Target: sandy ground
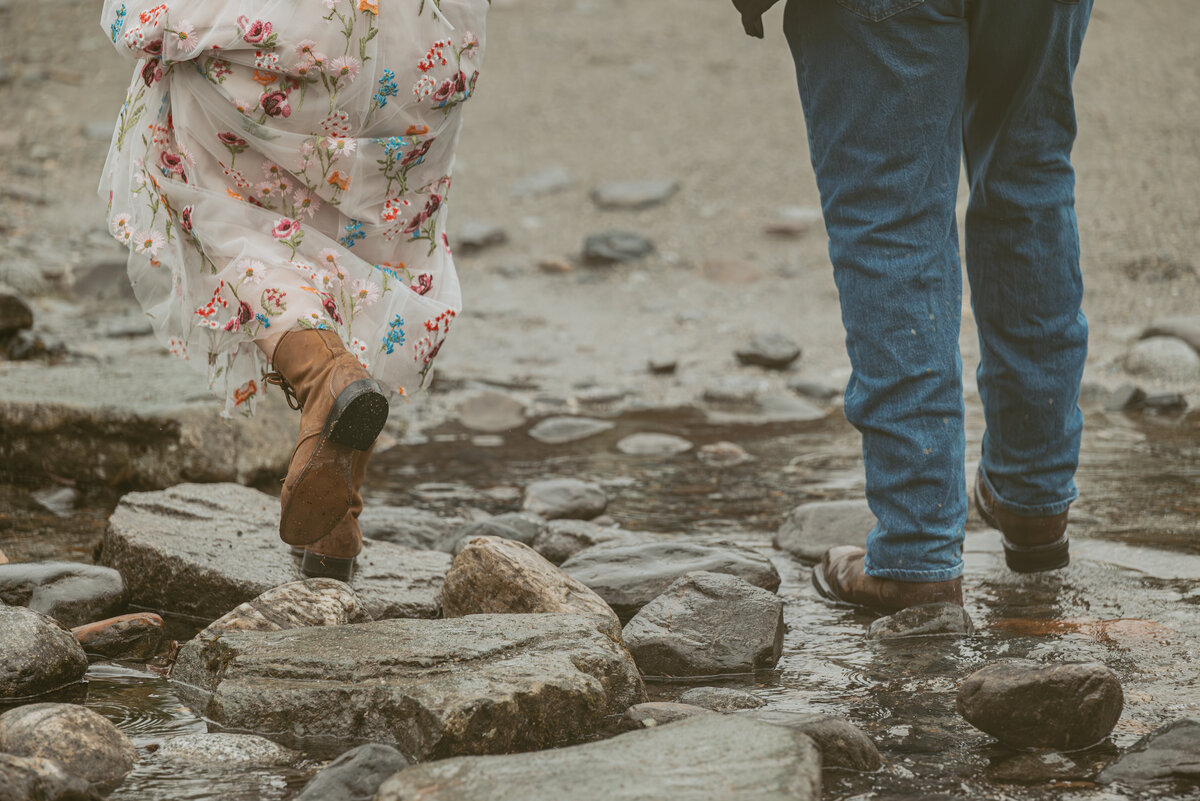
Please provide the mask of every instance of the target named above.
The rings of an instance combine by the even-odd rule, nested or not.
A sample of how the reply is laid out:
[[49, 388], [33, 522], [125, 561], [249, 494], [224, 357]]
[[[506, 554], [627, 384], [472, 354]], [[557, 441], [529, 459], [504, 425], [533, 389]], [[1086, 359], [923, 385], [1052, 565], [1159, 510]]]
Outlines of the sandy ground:
[[[468, 111], [452, 202], [451, 234], [468, 221], [501, 225], [510, 242], [458, 260], [469, 307], [441, 362], [444, 377], [527, 386], [558, 393], [589, 382], [635, 386], [662, 399], [685, 398], [736, 367], [731, 350], [756, 331], [783, 331], [806, 348], [795, 373], [841, 383], [848, 374], [834, 286], [821, 228], [794, 240], [765, 236], [764, 227], [781, 207], [817, 205], [790, 56], [779, 29], [782, 5], [770, 12], [766, 42], [748, 39], [727, 0], [496, 0], [489, 24], [489, 48], [477, 96]], [[1081, 131], [1075, 155], [1089, 315], [1093, 333], [1088, 379], [1110, 387], [1123, 381], [1118, 359], [1145, 325], [1158, 318], [1200, 310], [1200, 283], [1195, 262], [1200, 236], [1200, 19], [1189, 0], [1107, 0], [1095, 12], [1076, 85]], [[92, 194], [131, 67], [104, 41], [97, 2], [0, 0], [0, 92], [6, 112], [0, 127], [0, 272], [32, 265], [64, 281], [120, 254], [104, 233], [103, 204]], [[637, 265], [546, 274], [539, 261], [577, 257], [586, 234], [612, 228], [641, 232], [654, 240], [658, 252]], [[640, 212], [597, 210], [588, 195], [598, 181], [640, 178], [678, 178], [683, 189], [666, 204]], [[511, 188], [522, 177], [550, 166], [562, 166], [574, 177], [573, 188], [545, 197], [515, 197]], [[657, 353], [679, 358], [680, 371], [673, 379], [647, 379], [645, 361]], [[963, 346], [969, 375], [977, 352], [968, 305], [964, 302]], [[45, 300], [41, 308], [68, 315], [81, 308]], [[1198, 400], [1196, 386], [1178, 388]]]

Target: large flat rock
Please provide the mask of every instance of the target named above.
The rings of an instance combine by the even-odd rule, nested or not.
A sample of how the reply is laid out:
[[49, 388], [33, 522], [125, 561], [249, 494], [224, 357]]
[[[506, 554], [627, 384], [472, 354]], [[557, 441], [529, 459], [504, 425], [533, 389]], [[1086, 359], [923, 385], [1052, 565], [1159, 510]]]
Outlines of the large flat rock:
[[[271, 496], [236, 484], [186, 484], [161, 491], [126, 494], [111, 517], [103, 546], [102, 562], [120, 571], [128, 588], [130, 604], [212, 620], [274, 587], [303, 579], [297, 561], [278, 537], [279, 500]], [[389, 543], [366, 541], [351, 585], [373, 619], [404, 617], [432, 618], [440, 615], [442, 583], [451, 563], [449, 553], [411, 549]]]
[[299, 416], [287, 409], [278, 392], [263, 401], [255, 418], [221, 419], [222, 404], [208, 390], [201, 371], [172, 357], [135, 357], [116, 364], [82, 364], [53, 366], [24, 362], [0, 363], [0, 481], [36, 481], [50, 473], [83, 483], [152, 489], [185, 482], [252, 481], [260, 476], [283, 476], [293, 446]]
[[810, 739], [798, 731], [740, 718], [708, 714], [670, 724], [628, 733], [605, 741], [556, 750], [509, 756], [468, 757], [441, 761], [402, 770], [384, 782], [374, 801], [551, 801], [716, 801], [814, 801], [820, 798], [821, 772], [820, 755]]
[[273, 632], [231, 632], [215, 640], [194, 639], [183, 648], [172, 676], [185, 699], [202, 715], [226, 728], [271, 734], [274, 739], [313, 738], [391, 743], [408, 756], [420, 760], [467, 754], [501, 753], [551, 747], [576, 742], [596, 733], [607, 719], [646, 699], [634, 661], [623, 648], [601, 632], [605, 620], [572, 613], [523, 615], [476, 615], [448, 621], [398, 620]]

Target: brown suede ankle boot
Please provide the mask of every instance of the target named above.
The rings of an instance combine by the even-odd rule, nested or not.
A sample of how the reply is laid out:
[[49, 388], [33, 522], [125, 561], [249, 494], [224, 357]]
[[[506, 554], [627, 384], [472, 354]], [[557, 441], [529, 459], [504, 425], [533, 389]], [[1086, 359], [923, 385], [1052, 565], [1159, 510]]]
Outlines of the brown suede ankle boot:
[[865, 573], [865, 549], [855, 546], [837, 546], [826, 551], [821, 562], [813, 568], [812, 579], [814, 586], [823, 597], [834, 602], [890, 613], [909, 607], [932, 603], [943, 602], [963, 605], [961, 578], [935, 582], [907, 582], [870, 576]]
[[308, 577], [327, 577], [349, 582], [353, 575], [356, 557], [362, 550], [362, 535], [357, 521], [363, 507], [361, 489], [365, 476], [367, 464], [374, 446], [372, 448], [355, 454], [351, 470], [352, 492], [351, 504], [346, 514], [328, 535], [302, 549], [293, 547], [293, 552], [302, 557], [301, 570]]
[[981, 475], [977, 472], [974, 491], [976, 507], [985, 523], [1001, 532], [1007, 566], [1016, 572], [1029, 573], [1048, 571], [1067, 567], [1069, 563], [1069, 539], [1067, 535], [1068, 512], [1048, 516], [1034, 517], [1018, 515], [1005, 507], [995, 499]]
[[349, 513], [355, 492], [352, 474], [356, 457], [371, 447], [387, 419], [388, 403], [379, 386], [353, 355], [346, 351], [337, 333], [324, 330], [289, 331], [277, 342], [272, 361], [275, 372], [266, 379], [283, 387], [291, 405], [301, 410], [300, 432], [282, 488], [280, 537], [291, 545], [308, 545], [330, 534]]

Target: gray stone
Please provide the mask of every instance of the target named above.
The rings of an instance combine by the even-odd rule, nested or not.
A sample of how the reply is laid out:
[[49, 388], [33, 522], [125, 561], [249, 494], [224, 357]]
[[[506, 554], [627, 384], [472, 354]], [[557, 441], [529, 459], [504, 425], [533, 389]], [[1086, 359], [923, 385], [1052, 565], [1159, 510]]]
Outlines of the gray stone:
[[699, 460], [705, 464], [715, 467], [730, 467], [754, 461], [754, 457], [749, 454], [746, 450], [736, 443], [721, 441], [723, 442], [710, 443], [701, 447], [698, 453]]
[[7, 285], [17, 292], [25, 296], [35, 296], [44, 294], [51, 289], [51, 283], [37, 264], [31, 261], [7, 257], [0, 260], [0, 284]]
[[1181, 780], [1195, 783], [1200, 782], [1200, 720], [1193, 718], [1182, 718], [1164, 726], [1140, 740], [1116, 761], [1101, 772], [1097, 780], [1101, 785], [1115, 782], [1136, 783], [1165, 779]]
[[372, 743], [349, 750], [328, 765], [309, 782], [295, 801], [371, 801], [382, 783], [392, 775], [409, 766], [411, 762], [393, 747]]
[[805, 562], [819, 562], [827, 549], [841, 545], [865, 546], [867, 535], [875, 527], [876, 519], [865, 500], [842, 500], [808, 503], [797, 507], [791, 511], [776, 533], [773, 540], [774, 546]]
[[523, 176], [513, 185], [511, 193], [518, 197], [533, 197], [549, 195], [568, 190], [574, 186], [574, 179], [568, 170], [562, 166], [552, 166]]
[[1188, 315], [1158, 320], [1141, 334], [1143, 338], [1158, 337], [1172, 337], [1184, 341], [1198, 353], [1200, 353], [1200, 315]]
[[663, 592], [678, 579], [689, 573], [702, 571], [736, 576], [772, 592], [779, 588], [780, 577], [770, 560], [753, 550], [729, 543], [702, 543], [665, 539], [633, 544], [600, 545], [586, 550], [574, 556], [561, 566], [565, 571], [596, 591], [614, 610], [623, 621], [627, 621], [644, 606]]
[[599, 183], [591, 193], [592, 200], [599, 208], [607, 210], [639, 210], [662, 204], [671, 198], [680, 188], [679, 182], [672, 179], [644, 179], [639, 180]]
[[772, 235], [791, 238], [800, 237], [816, 229], [823, 224], [823, 214], [820, 208], [813, 207], [787, 206], [777, 210], [775, 218], [764, 227], [765, 232]]
[[20, 699], [45, 694], [78, 682], [84, 678], [88, 664], [85, 652], [68, 630], [55, 620], [23, 607], [12, 607], [0, 604], [0, 700]]
[[475, 394], [465, 399], [459, 406], [457, 412], [459, 421], [463, 426], [472, 430], [493, 433], [506, 432], [523, 426], [525, 422], [525, 403], [509, 395], [490, 391]]
[[602, 514], [607, 506], [608, 498], [603, 489], [595, 484], [572, 478], [560, 478], [535, 482], [526, 487], [523, 508], [539, 515], [548, 520], [554, 520], [563, 518], [589, 520]]
[[454, 543], [453, 555], [460, 553], [470, 540], [476, 537], [497, 537], [531, 545], [537, 536], [547, 530], [547, 520], [531, 512], [518, 512], [501, 515], [467, 524], [455, 530], [453, 535]]
[[744, 719], [707, 715], [666, 726], [626, 733], [610, 739], [569, 748], [506, 756], [453, 759], [409, 768], [390, 778], [380, 789], [375, 801], [562, 801], [715, 801], [817, 801], [820, 797], [820, 755], [809, 738], [797, 732]]
[[842, 394], [843, 390], [831, 386], [822, 382], [805, 378], [795, 378], [787, 382], [787, 386], [789, 390], [816, 402], [825, 403], [832, 401]]
[[122, 611], [126, 603], [125, 585], [120, 574], [111, 568], [72, 562], [37, 562], [0, 564], [0, 602], [15, 606], [24, 606], [54, 618], [67, 627], [73, 627], [111, 616]]
[[765, 705], [766, 701], [746, 691], [731, 688], [713, 687], [696, 687], [686, 691], [679, 696], [678, 701], [683, 704], [696, 706], [722, 713], [728, 713], [742, 710], [759, 708]]
[[79, 493], [76, 488], [64, 486], [51, 486], [31, 492], [30, 496], [40, 505], [57, 516], [66, 518], [72, 516], [79, 498]]
[[176, 358], [130, 356], [111, 364], [76, 364], [53, 366], [21, 362], [0, 363], [0, 480], [28, 482], [48, 480], [50, 473], [84, 485], [93, 484], [158, 489], [186, 481], [248, 483], [261, 478], [279, 479], [286, 471], [296, 433], [297, 418], [286, 408], [278, 392], [267, 398], [254, 418], [221, 419], [223, 404], [211, 395], [200, 372]]
[[490, 521], [507, 527], [516, 531], [520, 536], [512, 538], [528, 544], [548, 527], [547, 521], [539, 515], [531, 512], [510, 512], [494, 516]]
[[1043, 784], [1051, 782], [1080, 781], [1091, 781], [1095, 776], [1095, 769], [1089, 765], [1081, 765], [1066, 755], [1054, 750], [1041, 749], [1036, 751], [1021, 753], [1001, 759], [989, 765], [984, 775], [991, 781], [1006, 784]]
[[161, 746], [155, 755], [157, 760], [194, 765], [216, 766], [227, 769], [242, 770], [257, 768], [281, 767], [293, 765], [303, 758], [300, 754], [263, 737], [255, 735], [231, 733], [194, 733], [174, 737]]
[[582, 417], [568, 416], [558, 416], [541, 420], [529, 430], [529, 436], [538, 441], [547, 444], [564, 444], [579, 441], [611, 430], [616, 426], [611, 422]]
[[527, 614], [523, 615], [477, 615], [451, 620], [392, 620], [356, 625], [309, 628], [278, 632], [237, 632], [212, 641], [194, 640], [183, 647], [172, 676], [182, 697], [201, 714], [228, 729], [284, 735], [394, 744], [403, 753], [422, 760], [461, 754], [478, 754], [551, 747], [593, 735], [612, 716], [645, 699], [642, 683], [626, 650], [598, 630], [604, 626], [596, 617], [566, 614]]
[[654, 251], [654, 245], [650, 240], [640, 234], [624, 231], [611, 230], [586, 237], [583, 252], [583, 258], [586, 265], [599, 266], [635, 261], [648, 255]]
[[[130, 602], [148, 608], [213, 620], [272, 588], [302, 579], [297, 561], [278, 537], [279, 499], [236, 484], [182, 485], [164, 491], [125, 494], [111, 517], [103, 545], [102, 562], [120, 571], [129, 585]], [[413, 617], [433, 618], [440, 613], [441, 585], [451, 560], [447, 553], [410, 549], [388, 543], [366, 540], [351, 584], [372, 618]]]
[[673, 456], [688, 452], [693, 448], [693, 444], [684, 438], [668, 434], [652, 433], [641, 433], [628, 436], [618, 441], [616, 448], [626, 455], [657, 457], [666, 457]]
[[71, 633], [87, 653], [115, 659], [146, 660], [153, 656], [161, 643], [164, 631], [164, 622], [160, 616], [152, 613], [136, 613], [108, 619], [73, 628]]
[[554, 564], [560, 565], [576, 554], [596, 545], [639, 542], [648, 539], [645, 535], [621, 530], [613, 526], [602, 526], [588, 521], [563, 519], [551, 521], [546, 530], [535, 538], [531, 544], [534, 550]]
[[692, 706], [684, 703], [664, 702], [649, 702], [635, 705], [626, 710], [621, 719], [621, 728], [625, 730], [636, 730], [661, 726], [702, 715], [712, 715], [713, 711], [697, 706]]
[[755, 336], [750, 342], [736, 351], [737, 360], [745, 365], [759, 366], [767, 369], [778, 370], [786, 369], [801, 356], [801, 348], [787, 336], [776, 333]]
[[823, 714], [777, 710], [760, 709], [744, 711], [740, 714], [755, 720], [792, 729], [808, 736], [814, 741], [822, 756], [822, 766], [827, 769], [844, 769], [858, 771], [875, 771], [882, 767], [882, 759], [876, 746], [869, 736], [858, 727], [846, 720]]
[[877, 619], [870, 624], [867, 634], [867, 640], [887, 641], [892, 639], [925, 636], [970, 636], [974, 634], [975, 628], [970, 616], [962, 606], [950, 603], [932, 603], [906, 608], [889, 616]]
[[59, 762], [67, 772], [82, 778], [103, 790], [110, 790], [116, 787], [132, 769], [137, 759], [136, 750], [126, 735], [105, 718], [92, 710], [76, 704], [42, 703], [18, 707], [0, 715], [0, 751], [19, 756], [49, 759]]
[[1188, 382], [1200, 380], [1200, 353], [1185, 341], [1173, 336], [1154, 336], [1135, 343], [1127, 353], [1124, 363], [1125, 369], [1130, 373], [1161, 381], [1180, 382]]
[[103, 796], [84, 779], [67, 772], [59, 762], [47, 759], [24, 757], [0, 753], [0, 801], [30, 801], [34, 799], [41, 801], [99, 801]]
[[0, 338], [12, 335], [20, 331], [32, 328], [34, 319], [32, 310], [26, 302], [14, 292], [0, 289]]
[[528, 546], [518, 542], [494, 537], [476, 537], [455, 557], [443, 587], [443, 614], [447, 619], [477, 614], [571, 613], [593, 615], [608, 621], [606, 632], [615, 639], [620, 640], [620, 624], [615, 613], [596, 593], [565, 573]]
[[683, 576], [639, 610], [623, 629], [623, 638], [642, 674], [656, 676], [706, 676], [746, 672], [775, 666], [781, 654], [784, 634], [783, 601], [776, 595], [735, 576], [695, 571]]
[[196, 636], [212, 639], [235, 631], [276, 631], [315, 626], [330, 626], [364, 622], [372, 620], [360, 598], [348, 584], [330, 578], [308, 578], [269, 589], [257, 597], [240, 605], [206, 627]]
[[1106, 411], [1126, 411], [1138, 408], [1147, 396], [1146, 392], [1139, 387], [1128, 383], [1122, 385], [1108, 395], [1104, 407]]
[[121, 255], [104, 259], [78, 272], [71, 286], [71, 292], [75, 297], [92, 301], [101, 300], [114, 300], [133, 301], [135, 297], [127, 272], [128, 256]]
[[766, 379], [755, 376], [735, 376], [722, 378], [704, 390], [703, 396], [705, 400], [716, 403], [729, 404], [744, 404], [754, 402], [758, 396], [767, 391], [771, 385]]
[[1040, 664], [1026, 660], [1014, 660], [990, 665], [968, 676], [959, 686], [957, 704], [959, 713], [970, 723], [1009, 746], [1020, 748], [1042, 747], [1071, 750], [1092, 746], [1107, 738], [1120, 716], [1123, 706], [1123, 694], [1120, 681], [1107, 667], [1100, 663]]
[[726, 417], [725, 419], [732, 421], [743, 420], [747, 422], [814, 422], [826, 418], [826, 411], [807, 400], [785, 393], [766, 393], [756, 399], [757, 411], [749, 415]]
[[471, 253], [508, 242], [509, 238], [507, 231], [500, 226], [491, 224], [472, 221], [468, 221], [460, 227], [456, 240], [456, 248], [463, 253]]
[[359, 521], [364, 537], [382, 542], [386, 542], [419, 550], [438, 550], [449, 551], [455, 540], [457, 530], [467, 522], [463, 517], [444, 517], [428, 510], [415, 507], [367, 506], [360, 515]]
[[647, 364], [647, 368], [651, 374], [658, 375], [672, 375], [676, 372], [678, 365], [678, 359], [667, 357], [657, 357], [649, 360]]

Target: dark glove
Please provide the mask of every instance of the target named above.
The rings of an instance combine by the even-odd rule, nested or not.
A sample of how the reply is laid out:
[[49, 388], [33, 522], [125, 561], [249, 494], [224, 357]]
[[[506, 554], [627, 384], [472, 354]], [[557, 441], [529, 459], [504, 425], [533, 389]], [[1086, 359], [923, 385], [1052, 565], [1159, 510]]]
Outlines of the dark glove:
[[779, 0], [733, 0], [734, 5], [741, 15], [744, 28], [747, 35], [761, 39], [764, 35], [763, 23], [761, 18], [763, 14], [773, 6]]

